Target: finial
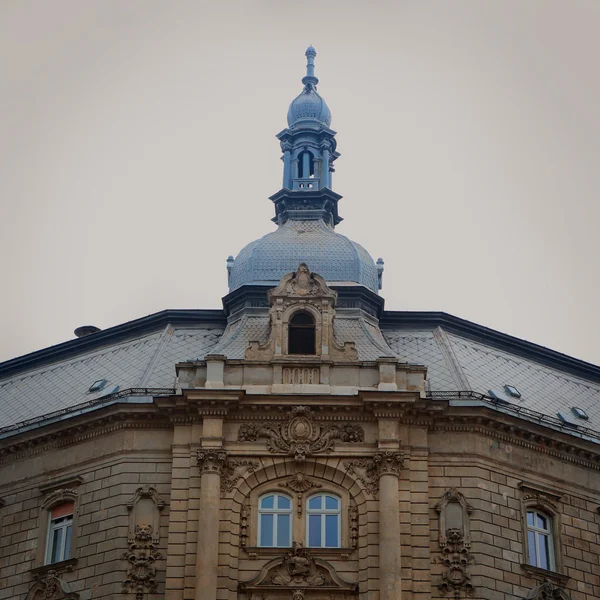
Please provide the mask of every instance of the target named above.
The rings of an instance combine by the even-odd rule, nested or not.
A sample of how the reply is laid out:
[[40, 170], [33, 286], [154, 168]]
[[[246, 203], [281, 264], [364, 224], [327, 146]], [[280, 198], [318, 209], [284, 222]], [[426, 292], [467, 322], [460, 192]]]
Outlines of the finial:
[[314, 59], [317, 53], [311, 44], [306, 50], [305, 55], [307, 58], [307, 72], [306, 76], [302, 79], [302, 83], [306, 86], [316, 86], [319, 82], [318, 78], [314, 74]]

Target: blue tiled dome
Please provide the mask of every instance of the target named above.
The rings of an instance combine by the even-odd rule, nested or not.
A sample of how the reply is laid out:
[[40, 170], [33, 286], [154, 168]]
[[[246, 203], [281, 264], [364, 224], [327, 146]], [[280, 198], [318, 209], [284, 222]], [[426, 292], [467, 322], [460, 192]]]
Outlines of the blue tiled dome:
[[230, 292], [244, 285], [265, 285], [276, 286], [283, 275], [296, 270], [300, 262], [305, 262], [311, 270], [323, 276], [328, 283], [343, 282], [351, 282], [363, 285], [377, 293], [378, 289], [378, 279], [376, 266], [371, 256], [363, 247], [334, 231], [320, 220], [289, 220], [278, 229], [249, 244], [242, 249], [232, 265], [229, 286]]
[[320, 96], [312, 85], [307, 85], [300, 95], [294, 99], [290, 105], [287, 116], [288, 126], [291, 127], [300, 120], [307, 119], [315, 119], [329, 127], [331, 123], [331, 113], [324, 99]]

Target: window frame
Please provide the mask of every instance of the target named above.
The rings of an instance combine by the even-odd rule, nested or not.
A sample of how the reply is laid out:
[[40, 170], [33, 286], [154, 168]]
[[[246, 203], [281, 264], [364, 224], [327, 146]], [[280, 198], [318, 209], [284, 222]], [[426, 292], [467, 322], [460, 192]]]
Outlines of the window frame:
[[[554, 528], [553, 525], [554, 520], [553, 516], [535, 506], [530, 507], [526, 507], [525, 516], [525, 522], [527, 533], [527, 554], [526, 556], [527, 562], [530, 566], [550, 571], [556, 571]], [[548, 565], [544, 566], [540, 564], [540, 538], [547, 538], [547, 557]], [[533, 532], [535, 543], [534, 553], [536, 560], [536, 565], [531, 562], [531, 549], [529, 541], [529, 534]], [[546, 529], [541, 528], [536, 525], [537, 518], [538, 516], [546, 520], [547, 525]], [[534, 525], [529, 525], [528, 518], [532, 513]]]
[[[522, 493], [521, 500], [521, 512], [523, 551], [521, 567], [527, 572], [550, 577], [564, 577], [562, 557], [563, 553], [561, 535], [562, 530], [560, 504], [561, 497], [560, 493], [548, 488], [522, 481], [517, 484]], [[527, 513], [536, 511], [549, 519], [549, 530], [550, 534], [549, 545], [552, 549], [551, 569], [546, 569], [530, 563], [529, 530], [527, 519]]]
[[[45, 544], [44, 565], [50, 565], [69, 560], [72, 556], [73, 531], [75, 508], [74, 502], [64, 502], [53, 506], [49, 511], [50, 513], [48, 520], [48, 527]], [[60, 551], [58, 560], [52, 561], [54, 535], [58, 530], [62, 530]], [[51, 511], [55, 508], [69, 503], [72, 507], [72, 513], [52, 519]], [[69, 537], [69, 555], [65, 557], [65, 551], [67, 536]], [[67, 533], [70, 528], [70, 532]]]
[[[319, 549], [333, 549], [342, 547], [341, 517], [342, 509], [342, 500], [340, 496], [326, 491], [322, 491], [311, 495], [306, 498], [305, 503], [306, 522], [305, 529], [305, 547]], [[326, 516], [337, 516], [337, 546], [326, 546]], [[315, 546], [310, 545], [310, 516], [317, 516], [321, 516], [321, 545]], [[328, 509], [324, 507], [326, 496], [334, 498], [338, 503], [338, 509]], [[310, 509], [309, 506], [311, 500], [319, 497], [323, 498], [321, 509]]]
[[[294, 503], [293, 499], [290, 495], [277, 491], [269, 491], [262, 494], [258, 497], [257, 520], [257, 546], [261, 548], [288, 548], [292, 547], [293, 534], [294, 528]], [[262, 522], [262, 515], [269, 514], [274, 515], [273, 522], [273, 528], [272, 541], [277, 543], [278, 533], [278, 529], [279, 515], [289, 515], [289, 530], [288, 534], [289, 540], [289, 545], [281, 546], [276, 543], [269, 545], [263, 545], [261, 526]], [[271, 509], [265, 508], [261, 508], [261, 504], [262, 500], [270, 496], [276, 498], [283, 497], [290, 501], [290, 505], [289, 509], [283, 509], [275, 508]], [[278, 504], [278, 499], [273, 505]]]

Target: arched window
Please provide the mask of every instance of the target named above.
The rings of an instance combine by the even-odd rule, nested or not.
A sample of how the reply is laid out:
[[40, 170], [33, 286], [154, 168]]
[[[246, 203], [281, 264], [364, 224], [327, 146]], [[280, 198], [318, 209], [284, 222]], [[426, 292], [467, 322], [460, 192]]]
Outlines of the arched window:
[[292, 503], [289, 497], [281, 494], [271, 493], [260, 497], [258, 505], [259, 520], [258, 529], [258, 546], [267, 547], [291, 547], [292, 517]]
[[45, 564], [50, 564], [69, 559], [71, 552], [71, 544], [73, 524], [74, 504], [73, 502], [59, 504], [53, 507], [50, 512], [50, 516], [46, 547], [45, 560]]
[[527, 510], [527, 535], [528, 561], [530, 565], [548, 570], [555, 570], [555, 562], [553, 538], [553, 528], [552, 517], [540, 511], [531, 509], [533, 510]]
[[316, 343], [315, 322], [313, 316], [306, 312], [298, 312], [292, 318], [289, 323], [288, 330], [288, 354], [297, 354], [312, 355], [316, 354]]
[[306, 529], [307, 547], [324, 547], [333, 548], [341, 546], [341, 501], [339, 497], [329, 494], [319, 494], [309, 498], [307, 505], [307, 525]]

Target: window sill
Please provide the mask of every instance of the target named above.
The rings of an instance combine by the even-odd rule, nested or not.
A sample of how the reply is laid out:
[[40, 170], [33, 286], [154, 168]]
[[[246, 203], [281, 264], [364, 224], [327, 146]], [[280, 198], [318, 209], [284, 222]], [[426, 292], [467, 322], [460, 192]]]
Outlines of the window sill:
[[[354, 548], [332, 548], [310, 547], [303, 547], [303, 549], [320, 558], [347, 560], [355, 550]], [[292, 551], [293, 547], [250, 547], [248, 546], [243, 549], [249, 556], [252, 559], [267, 557], [273, 557], [285, 555]]]
[[534, 577], [540, 578], [543, 580], [548, 579], [558, 584], [565, 584], [570, 578], [569, 576], [564, 574], [527, 564], [521, 564], [521, 568], [530, 575]]
[[39, 579], [43, 577], [50, 571], [54, 571], [58, 574], [68, 572], [72, 572], [77, 563], [77, 558], [72, 558], [65, 560], [48, 564], [31, 569], [32, 574], [34, 579]]

